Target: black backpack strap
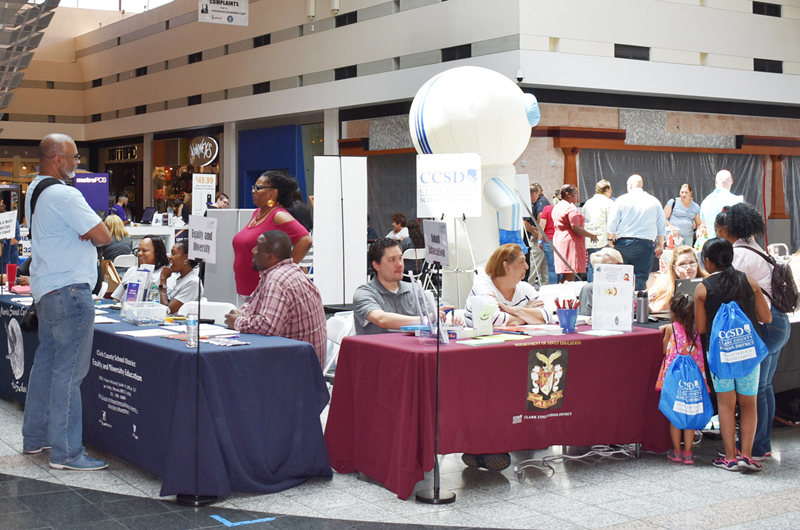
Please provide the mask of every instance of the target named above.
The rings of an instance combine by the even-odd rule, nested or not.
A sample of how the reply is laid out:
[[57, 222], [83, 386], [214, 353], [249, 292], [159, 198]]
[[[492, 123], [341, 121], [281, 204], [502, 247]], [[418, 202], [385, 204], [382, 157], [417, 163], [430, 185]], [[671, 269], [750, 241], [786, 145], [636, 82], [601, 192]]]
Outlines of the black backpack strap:
[[33, 215], [37, 201], [42, 192], [49, 186], [57, 184], [63, 184], [62, 180], [51, 177], [42, 180], [35, 188], [31, 197], [30, 210], [31, 210], [29, 215], [30, 219], [29, 224], [29, 236], [32, 241], [33, 238]]
[[740, 246], [734, 248], [744, 248], [749, 250], [759, 255], [772, 266], [775, 267], [776, 263], [777, 263], [774, 257], [767, 254], [761, 252], [751, 247], [747, 246]]

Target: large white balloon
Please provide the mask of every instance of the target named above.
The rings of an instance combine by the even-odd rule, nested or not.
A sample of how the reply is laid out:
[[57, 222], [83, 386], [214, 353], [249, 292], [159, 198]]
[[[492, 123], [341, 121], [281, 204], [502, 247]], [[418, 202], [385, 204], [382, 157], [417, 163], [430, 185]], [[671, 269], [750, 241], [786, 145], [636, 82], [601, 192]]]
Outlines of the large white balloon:
[[[451, 256], [451, 268], [466, 269], [484, 265], [493, 251], [502, 243], [511, 242], [520, 244], [523, 248], [521, 214], [525, 210], [514, 193], [514, 163], [528, 145], [532, 127], [539, 123], [540, 113], [536, 99], [532, 94], [524, 94], [516, 84], [508, 78], [494, 71], [474, 66], [466, 66], [452, 69], [438, 74], [422, 86], [412, 104], [409, 119], [411, 137], [417, 152], [421, 154], [476, 153], [481, 155], [483, 191], [482, 217], [466, 219], [471, 246], [467, 244], [466, 238], [461, 234], [456, 245], [453, 219], [448, 221], [448, 234]], [[471, 287], [474, 275], [445, 274], [443, 290], [445, 299], [462, 306]]]
[[424, 154], [461, 153], [480, 153], [483, 166], [512, 164], [521, 155], [528, 144], [532, 125], [529, 121], [525, 95], [515, 83], [501, 74], [481, 67], [465, 66], [443, 72], [430, 79], [418, 92], [412, 104], [410, 115], [410, 129], [412, 140], [417, 151]]

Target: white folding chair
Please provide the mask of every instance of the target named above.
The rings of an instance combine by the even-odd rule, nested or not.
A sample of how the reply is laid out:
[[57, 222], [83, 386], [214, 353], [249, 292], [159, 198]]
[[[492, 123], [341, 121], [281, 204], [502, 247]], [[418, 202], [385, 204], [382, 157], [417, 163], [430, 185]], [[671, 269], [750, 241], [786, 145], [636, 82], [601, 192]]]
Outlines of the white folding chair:
[[354, 315], [352, 311], [336, 313], [334, 316], [327, 320], [327, 361], [322, 374], [327, 377], [333, 375], [338, 357], [339, 349], [344, 338], [355, 334]]
[[101, 283], [101, 287], [96, 296], [97, 298], [102, 299], [106, 293], [108, 289], [108, 283], [104, 281]]
[[128, 269], [126, 268], [136, 267], [138, 264], [138, 260], [137, 256], [133, 254], [125, 255], [118, 256], [114, 259], [113, 263], [116, 269], [123, 268]]
[[[213, 319], [215, 324], [225, 326], [225, 315], [236, 308], [235, 304], [224, 302], [215, 302], [203, 300], [200, 307], [200, 317], [203, 319]], [[178, 311], [178, 315], [185, 316], [189, 314], [191, 310], [197, 311], [198, 306], [196, 301], [191, 301], [183, 304]]]

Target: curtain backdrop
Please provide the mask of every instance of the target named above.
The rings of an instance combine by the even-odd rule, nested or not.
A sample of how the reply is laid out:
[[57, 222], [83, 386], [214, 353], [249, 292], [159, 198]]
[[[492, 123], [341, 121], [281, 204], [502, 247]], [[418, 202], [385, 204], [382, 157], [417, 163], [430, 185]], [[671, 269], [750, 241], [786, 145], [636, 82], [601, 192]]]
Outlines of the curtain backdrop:
[[[660, 152], [615, 150], [595, 150], [585, 149], [580, 151], [579, 169], [580, 201], [584, 202], [594, 195], [596, 182], [604, 178], [612, 183], [614, 197], [618, 197], [626, 193], [627, 179], [633, 174], [640, 174], [644, 180], [644, 189], [664, 204], [670, 199], [678, 196], [681, 184], [687, 181], [692, 188], [694, 200], [699, 204], [715, 187], [715, 174], [721, 169], [731, 170], [734, 181], [731, 191], [735, 194], [744, 196], [744, 200], [757, 208], [763, 214], [763, 187], [764, 169], [762, 156], [754, 155], [741, 155], [706, 153]], [[793, 226], [793, 244], [795, 231]], [[795, 174], [800, 178], [800, 173]]]
[[415, 183], [416, 167], [416, 153], [375, 156], [367, 156], [368, 166], [368, 210], [371, 220], [371, 225], [376, 231], [378, 236], [382, 237], [392, 230], [391, 216], [397, 213], [403, 213], [408, 221], [416, 218], [416, 187]]
[[787, 157], [784, 161], [783, 173], [784, 177], [785, 196], [787, 204], [787, 212], [791, 218], [791, 245], [790, 252], [796, 251], [800, 246], [800, 212], [800, 157]]

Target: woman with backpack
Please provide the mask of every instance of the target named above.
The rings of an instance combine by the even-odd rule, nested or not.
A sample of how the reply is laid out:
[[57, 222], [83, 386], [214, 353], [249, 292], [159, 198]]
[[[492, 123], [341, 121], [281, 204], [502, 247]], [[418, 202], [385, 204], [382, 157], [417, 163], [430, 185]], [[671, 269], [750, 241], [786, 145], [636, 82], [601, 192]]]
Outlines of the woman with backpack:
[[765, 228], [764, 220], [757, 210], [748, 204], [741, 203], [724, 209], [715, 220], [715, 228], [719, 237], [723, 237], [732, 243], [734, 251], [733, 266], [755, 279], [764, 293], [770, 306], [772, 317], [771, 323], [760, 325], [760, 334], [769, 352], [760, 365], [760, 375], [757, 402], [758, 419], [753, 449], [753, 457], [758, 463], [771, 455], [771, 428], [775, 413], [775, 400], [772, 382], [781, 350], [788, 340], [790, 333], [790, 326], [788, 315], [777, 308], [773, 302], [777, 293], [773, 293], [773, 267], [766, 252], [754, 241], [753, 236], [764, 234]]
[[[695, 328], [702, 337], [703, 350], [709, 353], [711, 341], [719, 341], [719, 337], [710, 337], [715, 316], [723, 305], [734, 300], [754, 326], [760, 321], [768, 323], [772, 319], [769, 307], [755, 280], [732, 266], [735, 250], [730, 242], [720, 236], [707, 241], [702, 250], [704, 268], [711, 274], [695, 289]], [[756, 401], [760, 370], [757, 364], [751, 373], [735, 379], [720, 379], [712, 373], [711, 377], [716, 394], [719, 414], [720, 431], [725, 449], [725, 456], [712, 461], [713, 466], [732, 471], [761, 471], [761, 466], [751, 458], [757, 418]], [[735, 442], [736, 421], [735, 416], [738, 401], [741, 451], [737, 452]]]

